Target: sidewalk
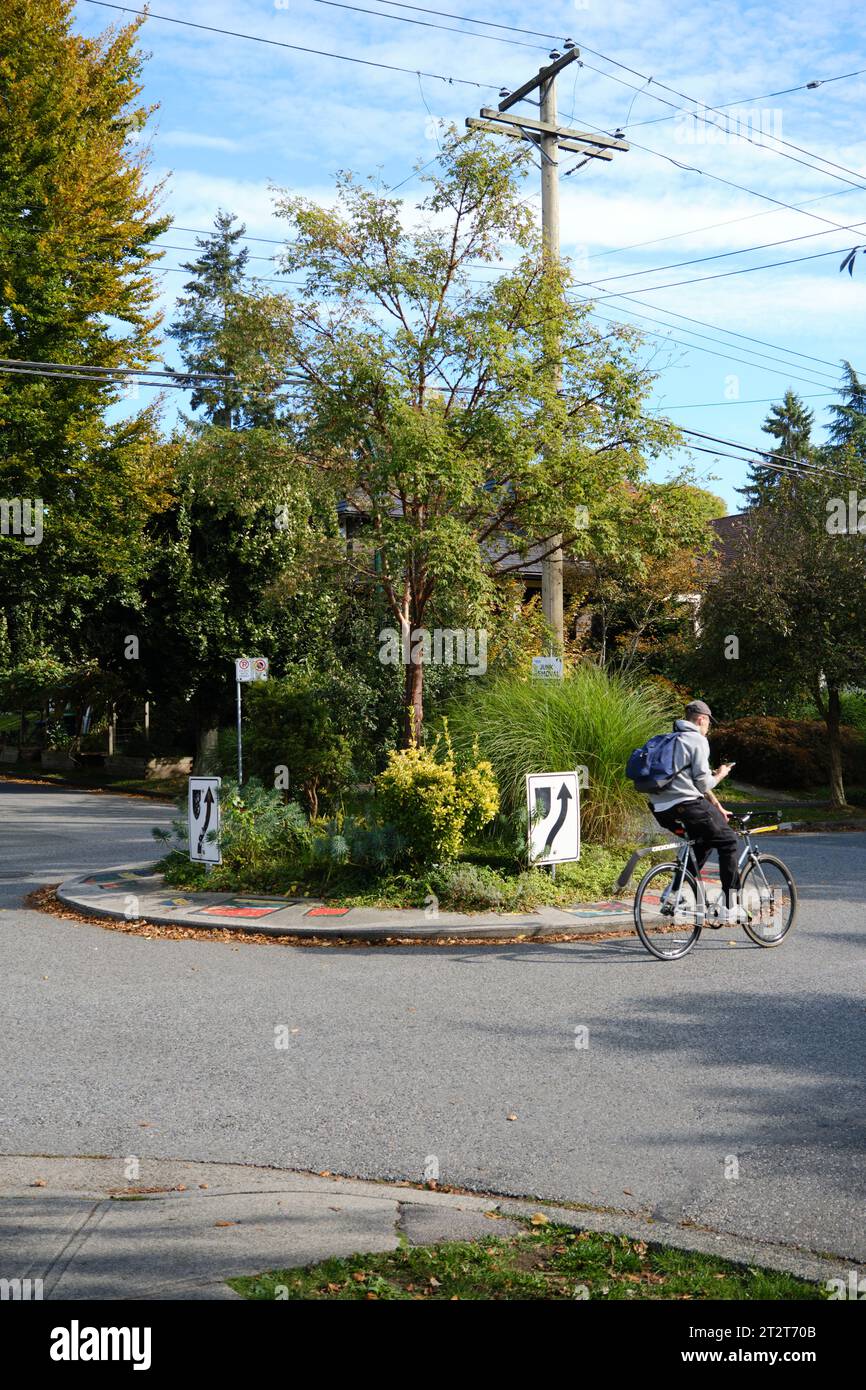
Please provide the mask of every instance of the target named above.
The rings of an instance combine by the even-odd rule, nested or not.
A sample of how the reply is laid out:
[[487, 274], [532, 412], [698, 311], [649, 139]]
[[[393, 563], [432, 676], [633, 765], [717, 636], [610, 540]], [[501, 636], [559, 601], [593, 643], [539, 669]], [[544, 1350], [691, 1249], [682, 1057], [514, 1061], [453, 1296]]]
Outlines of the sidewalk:
[[334, 908], [314, 899], [166, 889], [163, 877], [147, 864], [88, 874], [63, 882], [57, 892], [60, 900], [82, 914], [202, 929], [217, 928], [283, 936], [367, 940], [382, 940], [397, 937], [425, 938], [494, 936], [501, 939], [565, 934], [628, 933], [632, 930], [632, 905], [629, 897], [575, 905], [565, 909], [545, 907], [526, 913], [462, 913], [425, 909]]
[[0, 1156], [0, 1242], [3, 1279], [41, 1279], [44, 1300], [231, 1300], [239, 1297], [224, 1282], [227, 1278], [307, 1265], [329, 1257], [392, 1251], [403, 1241], [416, 1245], [514, 1234], [520, 1227], [507, 1217], [538, 1213], [579, 1230], [605, 1232], [784, 1271], [819, 1282], [848, 1276], [850, 1264], [712, 1231], [654, 1221], [646, 1212], [576, 1210], [525, 1199], [434, 1191], [404, 1183], [389, 1184], [238, 1165], [143, 1159], [138, 1180], [126, 1177], [127, 1158]]

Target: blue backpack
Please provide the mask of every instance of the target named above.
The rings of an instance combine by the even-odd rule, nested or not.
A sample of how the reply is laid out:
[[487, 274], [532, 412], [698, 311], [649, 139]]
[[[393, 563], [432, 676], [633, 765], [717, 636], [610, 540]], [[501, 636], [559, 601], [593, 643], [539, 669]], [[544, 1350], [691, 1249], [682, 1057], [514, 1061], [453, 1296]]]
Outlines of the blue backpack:
[[638, 792], [652, 795], [665, 789], [688, 763], [689, 759], [678, 768], [675, 764], [675, 751], [680, 734], [673, 733], [651, 737], [646, 744], [631, 753], [626, 766], [626, 774]]

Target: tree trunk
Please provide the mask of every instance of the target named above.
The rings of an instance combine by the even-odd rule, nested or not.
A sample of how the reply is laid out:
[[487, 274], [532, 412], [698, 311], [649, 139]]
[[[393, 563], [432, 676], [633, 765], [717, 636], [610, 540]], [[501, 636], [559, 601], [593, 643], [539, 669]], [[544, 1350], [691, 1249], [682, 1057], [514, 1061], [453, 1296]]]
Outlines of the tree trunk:
[[214, 771], [216, 764], [219, 727], [214, 718], [204, 720], [199, 724], [197, 732], [197, 749], [195, 761], [195, 772], [199, 775], [205, 775]]
[[416, 661], [411, 659], [413, 654], [410, 648], [410, 660], [405, 669], [404, 720], [404, 747], [408, 748], [423, 743], [423, 664], [420, 658]]
[[830, 800], [833, 808], [844, 808], [846, 804], [842, 765], [840, 730], [840, 702], [839, 687], [828, 684], [826, 705], [824, 715], [827, 730], [830, 772]]

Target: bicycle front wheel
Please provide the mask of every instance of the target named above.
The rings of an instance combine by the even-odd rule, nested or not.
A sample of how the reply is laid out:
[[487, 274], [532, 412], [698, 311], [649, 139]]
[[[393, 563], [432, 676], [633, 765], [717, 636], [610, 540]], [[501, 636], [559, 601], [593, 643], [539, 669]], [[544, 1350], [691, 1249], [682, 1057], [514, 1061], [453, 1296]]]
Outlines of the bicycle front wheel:
[[662, 960], [680, 959], [692, 948], [700, 936], [703, 917], [703, 900], [693, 875], [689, 870], [683, 873], [676, 862], [656, 866], [648, 871], [639, 884], [634, 899], [634, 922], [642, 943], [651, 954]]
[[750, 861], [741, 876], [740, 902], [746, 913], [746, 919], [743, 923], [746, 933], [757, 944], [763, 947], [772, 947], [780, 944], [794, 924], [798, 906], [798, 896], [796, 886], [786, 865], [773, 855], [761, 853]]

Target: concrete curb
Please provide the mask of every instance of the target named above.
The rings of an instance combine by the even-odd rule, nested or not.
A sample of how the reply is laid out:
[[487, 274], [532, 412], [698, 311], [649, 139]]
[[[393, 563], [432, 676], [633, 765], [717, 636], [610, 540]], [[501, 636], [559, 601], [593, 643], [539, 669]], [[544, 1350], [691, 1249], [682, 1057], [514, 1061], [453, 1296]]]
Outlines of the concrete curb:
[[471, 914], [437, 911], [434, 918], [421, 909], [331, 908], [315, 899], [283, 899], [256, 894], [190, 892], [165, 888], [163, 876], [154, 872], [152, 864], [136, 864], [79, 876], [63, 882], [56, 891], [59, 900], [83, 915], [193, 929], [229, 931], [286, 937], [368, 941], [396, 939], [487, 938], [501, 940], [536, 939], [552, 935], [586, 936], [604, 932], [619, 936], [633, 934], [630, 900], [614, 900], [597, 914], [591, 905], [576, 904], [573, 909], [546, 907], [524, 914]]
[[578, 1230], [625, 1236], [659, 1246], [708, 1254], [739, 1264], [783, 1271], [820, 1284], [863, 1271], [855, 1260], [741, 1238], [723, 1231], [700, 1229], [642, 1212], [561, 1206], [546, 1200], [478, 1192], [435, 1191], [406, 1182], [385, 1182], [235, 1164], [144, 1158], [139, 1185], [124, 1177], [125, 1157], [0, 1156], [0, 1209], [8, 1232], [4, 1244], [4, 1275], [44, 1279], [44, 1297], [101, 1300], [234, 1299], [225, 1278], [280, 1268], [299, 1268], [331, 1256], [395, 1250], [402, 1238], [416, 1245], [508, 1235], [518, 1228], [510, 1218], [543, 1214], [550, 1220]]

